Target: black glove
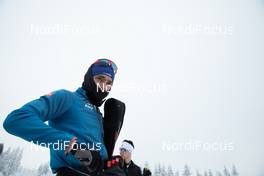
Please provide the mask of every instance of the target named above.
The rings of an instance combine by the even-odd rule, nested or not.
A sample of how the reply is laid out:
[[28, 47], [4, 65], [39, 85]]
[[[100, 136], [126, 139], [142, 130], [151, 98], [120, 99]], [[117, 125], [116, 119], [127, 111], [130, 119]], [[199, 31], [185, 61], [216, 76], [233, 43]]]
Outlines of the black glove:
[[126, 175], [123, 169], [124, 165], [124, 163], [123, 159], [119, 156], [114, 156], [110, 159], [106, 161], [105, 160], [105, 164], [103, 172], [102, 172], [97, 175], [102, 176], [126, 176]]
[[103, 163], [101, 159], [99, 151], [87, 150], [83, 150], [79, 149], [74, 152], [72, 152], [72, 153], [77, 160], [80, 160], [83, 167], [88, 170], [89, 173], [92, 173], [100, 171], [103, 169]]
[[148, 168], [144, 168], [143, 171], [143, 176], [151, 176], [152, 173], [151, 172]]
[[112, 156], [111, 159], [110, 159], [106, 161], [105, 160], [104, 169], [110, 168], [114, 166], [117, 166], [121, 168], [122, 170], [124, 166], [124, 161], [120, 155], [115, 155], [117, 156]]
[[95, 150], [88, 150], [86, 146], [82, 146], [76, 142], [77, 140], [77, 138], [73, 138], [65, 151], [66, 157], [69, 153], [71, 154], [78, 160], [80, 161], [83, 167], [84, 171], [87, 171], [87, 173], [95, 173], [101, 171], [103, 168], [103, 162], [100, 155], [99, 151]]

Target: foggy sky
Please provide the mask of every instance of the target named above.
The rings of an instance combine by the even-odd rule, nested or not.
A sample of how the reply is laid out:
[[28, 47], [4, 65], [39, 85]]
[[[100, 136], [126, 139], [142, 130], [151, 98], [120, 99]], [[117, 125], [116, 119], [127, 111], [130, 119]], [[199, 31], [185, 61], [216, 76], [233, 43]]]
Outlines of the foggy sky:
[[[230, 168], [234, 163], [241, 175], [248, 176], [264, 174], [263, 110], [264, 88], [263, 80], [264, 0], [243, 0], [239, 1], [219, 0], [211, 1], [207, 0], [197, 1], [193, 0], [177, 1], [168, 0], [126, 1], [117, 0], [111, 1], [86, 1], [82, 0], [68, 1], [50, 0], [42, 1], [36, 0], [14, 1], [0, 0], [0, 7], [0, 62], [1, 66], [0, 73], [1, 80], [0, 95], [1, 124], [10, 111], [20, 107], [25, 103], [42, 95], [58, 89], [65, 89], [73, 91], [80, 87], [85, 73], [91, 63], [99, 58], [109, 58], [115, 61], [119, 67], [110, 97], [118, 98], [126, 103], [127, 109], [123, 128], [117, 144], [124, 139], [132, 139], [135, 144], [133, 159], [142, 166], [147, 160], [152, 168], [159, 162], [167, 165], [171, 165], [180, 171], [186, 163], [190, 165], [193, 172], [198, 168], [202, 173], [205, 169], [222, 170], [225, 165]], [[8, 134], [0, 127], [0, 141], [4, 142], [6, 147], [20, 146], [24, 148], [23, 165], [28, 168], [36, 168], [43, 162], [48, 161], [49, 157], [47, 148], [37, 152], [30, 151], [30, 143]], [[196, 151], [192, 151], [187, 148], [177, 150], [177, 145], [197, 142], [202, 144], [229, 146], [231, 150], [208, 151], [201, 147]], [[164, 144], [173, 146], [172, 150], [164, 148]]]

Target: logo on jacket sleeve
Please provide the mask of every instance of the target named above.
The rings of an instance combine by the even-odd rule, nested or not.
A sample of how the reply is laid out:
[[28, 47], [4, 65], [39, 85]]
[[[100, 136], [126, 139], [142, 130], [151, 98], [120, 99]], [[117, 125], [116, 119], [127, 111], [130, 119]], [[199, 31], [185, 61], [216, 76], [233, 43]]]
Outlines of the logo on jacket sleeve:
[[87, 104], [86, 102], [85, 107], [91, 110], [95, 109], [94, 108], [92, 104], [88, 103]]

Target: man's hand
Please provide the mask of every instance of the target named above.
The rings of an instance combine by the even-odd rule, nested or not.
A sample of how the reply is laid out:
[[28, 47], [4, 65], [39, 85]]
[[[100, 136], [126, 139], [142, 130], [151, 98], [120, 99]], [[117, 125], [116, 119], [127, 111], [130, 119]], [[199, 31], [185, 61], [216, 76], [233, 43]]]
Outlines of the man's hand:
[[77, 143], [77, 139], [76, 137], [71, 140], [69, 145], [66, 149], [65, 151], [65, 155], [72, 154], [76, 159], [80, 161], [84, 168], [90, 173], [101, 171], [103, 168], [103, 162], [100, 156], [100, 155], [99, 151], [95, 150], [89, 150], [85, 148], [87, 147], [82, 146]]
[[91, 173], [101, 171], [103, 168], [103, 163], [101, 159], [99, 151], [87, 150], [83, 150], [79, 149], [75, 152], [74, 156], [77, 160], [81, 161], [81, 164]]
[[114, 166], [117, 166], [121, 168], [122, 170], [124, 166], [124, 161], [121, 156], [117, 155], [116, 156], [112, 156], [109, 160], [105, 161], [105, 165], [104, 167], [105, 169], [110, 168]]
[[124, 170], [123, 171], [124, 163], [123, 159], [119, 156], [114, 156], [112, 157], [110, 158], [112, 159], [107, 160], [105, 163], [104, 171], [100, 173], [99, 172], [99, 176], [126, 176]]

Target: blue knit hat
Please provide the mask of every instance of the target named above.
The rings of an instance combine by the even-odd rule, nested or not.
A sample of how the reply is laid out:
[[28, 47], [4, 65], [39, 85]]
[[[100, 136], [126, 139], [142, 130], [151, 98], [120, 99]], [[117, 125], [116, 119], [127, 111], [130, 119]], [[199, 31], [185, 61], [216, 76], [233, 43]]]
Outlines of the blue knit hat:
[[103, 65], [99, 63], [94, 63], [91, 68], [92, 70], [92, 76], [99, 75], [101, 74], [106, 75], [112, 78], [112, 81], [114, 81], [115, 74], [113, 69], [112, 67], [107, 65]]

